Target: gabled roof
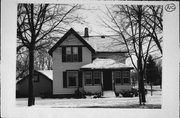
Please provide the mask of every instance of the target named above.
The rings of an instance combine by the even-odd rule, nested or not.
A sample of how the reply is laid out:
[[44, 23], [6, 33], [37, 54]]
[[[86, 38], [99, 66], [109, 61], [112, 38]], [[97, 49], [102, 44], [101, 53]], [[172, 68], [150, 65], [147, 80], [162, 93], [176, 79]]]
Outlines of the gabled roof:
[[96, 52], [116, 52], [127, 53], [127, 49], [123, 42], [124, 42], [122, 38], [123, 37], [121, 37], [118, 35], [107, 35], [105, 36], [91, 36], [84, 38], [87, 43], [93, 47]]
[[[34, 70], [34, 72], [39, 73], [42, 75], [47, 77], [48, 79], [52, 81], [53, 79], [53, 71], [51, 70]], [[21, 78], [18, 80], [16, 80], [16, 83], [18, 83], [24, 80], [27, 76], [29, 76], [28, 74], [26, 77], [22, 78]]]
[[64, 41], [67, 37], [71, 34], [75, 35], [77, 38], [78, 39], [92, 52], [94, 53], [96, 51], [91, 47], [92, 46], [88, 44], [76, 31], [72, 28], [66, 33], [65, 34], [53, 47], [49, 50], [49, 54], [52, 56], [53, 51]]
[[87, 64], [81, 67], [81, 69], [133, 69], [133, 67], [128, 66], [125, 64], [121, 63], [117, 60], [113, 59], [105, 59], [95, 58], [97, 59], [93, 60], [93, 62], [89, 64]]
[[51, 80], [53, 80], [53, 71], [51, 70], [38, 70], [36, 71], [44, 75]]

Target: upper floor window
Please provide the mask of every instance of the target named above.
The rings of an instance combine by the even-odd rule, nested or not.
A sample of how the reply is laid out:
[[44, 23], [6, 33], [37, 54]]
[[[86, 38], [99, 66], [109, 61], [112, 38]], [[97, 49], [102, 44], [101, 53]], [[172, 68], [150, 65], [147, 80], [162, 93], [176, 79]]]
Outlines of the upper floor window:
[[70, 47], [62, 47], [62, 62], [81, 62], [82, 60], [82, 47], [68, 46]]

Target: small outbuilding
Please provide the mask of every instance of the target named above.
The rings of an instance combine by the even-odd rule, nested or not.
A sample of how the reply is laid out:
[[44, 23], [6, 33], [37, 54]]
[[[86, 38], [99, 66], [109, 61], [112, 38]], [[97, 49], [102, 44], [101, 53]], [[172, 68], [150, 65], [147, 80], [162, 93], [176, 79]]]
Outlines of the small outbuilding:
[[[53, 89], [52, 91], [53, 85], [52, 87], [53, 81], [53, 77], [52, 70], [35, 70], [34, 73], [33, 80], [33, 84], [34, 96], [37, 97], [43, 97], [52, 95], [52, 93]], [[27, 76], [23, 78], [18, 81], [17, 80], [16, 87], [16, 97], [28, 97], [28, 83], [29, 75], [27, 75]]]

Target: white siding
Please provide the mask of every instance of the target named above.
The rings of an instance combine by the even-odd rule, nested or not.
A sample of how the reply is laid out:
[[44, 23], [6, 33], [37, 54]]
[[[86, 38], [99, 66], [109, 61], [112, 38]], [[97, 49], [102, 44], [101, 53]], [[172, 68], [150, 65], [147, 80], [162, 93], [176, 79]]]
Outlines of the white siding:
[[70, 70], [79, 70], [81, 66], [82, 66], [86, 64], [90, 63], [92, 58], [90, 50], [86, 47], [82, 47], [82, 62], [62, 62], [62, 53], [61, 55], [62, 51], [62, 47], [61, 49], [60, 47], [56, 49], [53, 53], [53, 78], [54, 76], [53, 81], [53, 94], [73, 94], [74, 92], [77, 88], [63, 88], [63, 71]]
[[101, 92], [101, 86], [100, 85], [98, 86], [84, 86], [84, 88], [85, 92], [90, 93], [97, 93]]

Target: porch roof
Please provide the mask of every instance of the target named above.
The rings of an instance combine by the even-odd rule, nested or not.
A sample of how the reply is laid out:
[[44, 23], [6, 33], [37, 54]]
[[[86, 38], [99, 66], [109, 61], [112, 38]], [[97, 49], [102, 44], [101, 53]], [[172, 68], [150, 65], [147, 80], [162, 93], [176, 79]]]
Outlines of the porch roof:
[[128, 66], [125, 64], [121, 63], [117, 60], [111, 59], [104, 59], [96, 58], [92, 63], [85, 65], [81, 67], [82, 71], [84, 69], [133, 69], [133, 67]]

